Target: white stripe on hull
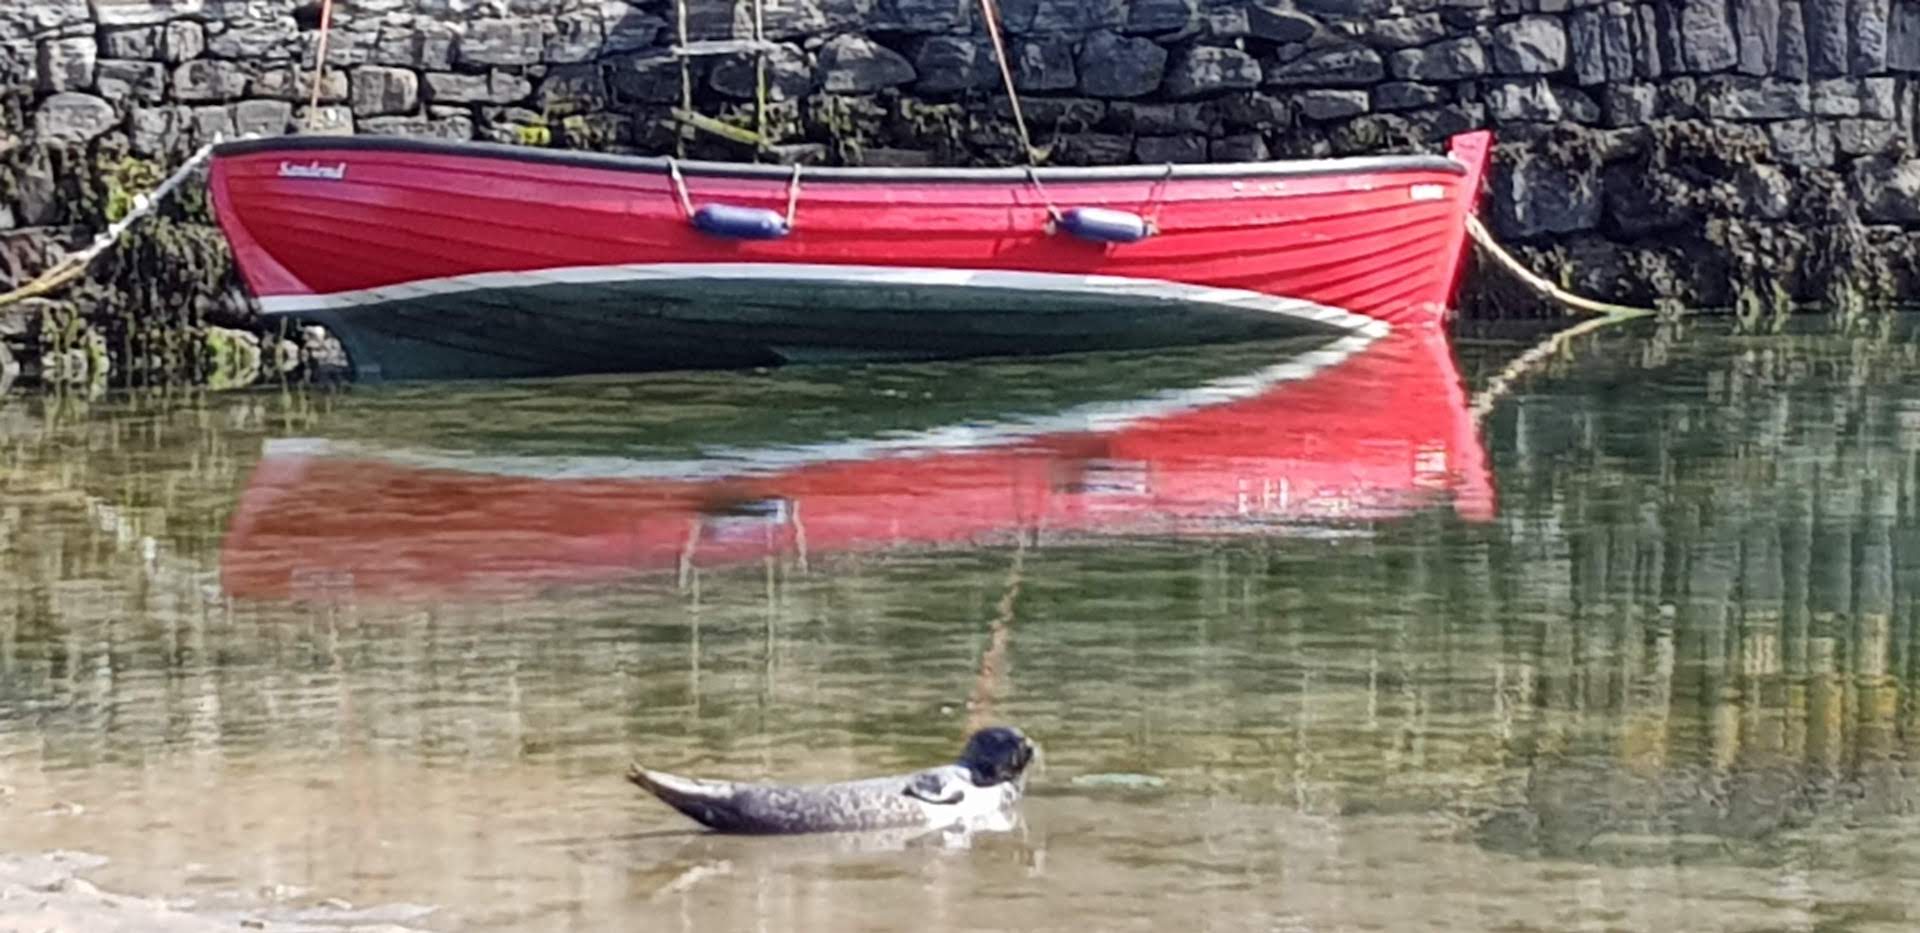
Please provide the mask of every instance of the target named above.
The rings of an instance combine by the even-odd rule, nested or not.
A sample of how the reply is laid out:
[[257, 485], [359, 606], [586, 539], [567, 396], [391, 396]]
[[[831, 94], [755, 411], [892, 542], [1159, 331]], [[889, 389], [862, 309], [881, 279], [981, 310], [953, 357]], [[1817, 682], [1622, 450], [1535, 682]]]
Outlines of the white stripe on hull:
[[1378, 339], [1373, 334], [1353, 334], [1250, 373], [1217, 379], [1190, 388], [1166, 390], [1134, 399], [1089, 403], [1048, 415], [1011, 419], [997, 423], [969, 423], [839, 442], [755, 448], [719, 447], [706, 449], [698, 460], [651, 460], [623, 457], [486, 456], [366, 445], [320, 438], [274, 438], [264, 442], [266, 456], [359, 456], [405, 466], [546, 479], [651, 479], [706, 480], [769, 474], [820, 463], [860, 461], [883, 457], [914, 457], [965, 450], [978, 450], [1059, 434], [1115, 432], [1149, 420], [1256, 397], [1279, 384], [1304, 380], [1350, 359]]
[[713, 281], [760, 281], [772, 285], [904, 286], [947, 289], [969, 287], [1102, 298], [1163, 300], [1270, 314], [1376, 337], [1387, 333], [1389, 326], [1383, 321], [1314, 302], [1244, 290], [1131, 277], [1015, 271], [855, 265], [781, 263], [662, 263], [560, 268], [520, 272], [489, 272], [425, 280], [324, 295], [269, 296], [259, 300], [264, 313], [285, 315], [350, 309], [389, 302], [549, 285], [592, 285]]

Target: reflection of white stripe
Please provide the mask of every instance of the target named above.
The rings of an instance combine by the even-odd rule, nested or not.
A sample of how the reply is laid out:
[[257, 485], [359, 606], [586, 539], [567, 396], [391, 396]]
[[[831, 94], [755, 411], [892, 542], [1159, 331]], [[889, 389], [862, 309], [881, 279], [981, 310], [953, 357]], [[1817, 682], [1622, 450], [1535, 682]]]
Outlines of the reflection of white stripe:
[[394, 448], [316, 438], [274, 438], [265, 442], [266, 457], [329, 456], [370, 458], [405, 466], [552, 479], [675, 479], [698, 480], [768, 474], [820, 463], [857, 461], [888, 457], [911, 457], [1005, 445], [1050, 435], [1087, 432], [1114, 432], [1144, 421], [1258, 396], [1279, 383], [1303, 380], [1352, 357], [1378, 339], [1368, 334], [1349, 335], [1252, 373], [1218, 379], [1191, 388], [1167, 390], [1133, 399], [1085, 404], [1047, 415], [990, 423], [967, 423], [848, 441], [759, 448], [716, 447], [703, 450], [700, 460], [648, 460], [632, 457], [552, 457], [463, 455], [457, 452]]
[[561, 268], [519, 272], [491, 272], [423, 280], [361, 290], [318, 295], [269, 296], [259, 300], [264, 313], [283, 314], [346, 309], [392, 301], [549, 285], [584, 285], [716, 280], [868, 286], [971, 287], [1071, 294], [1100, 298], [1145, 298], [1203, 304], [1286, 316], [1378, 336], [1388, 325], [1375, 319], [1305, 300], [1270, 295], [1245, 289], [1221, 288], [1145, 278], [997, 270], [784, 263], [661, 263]]

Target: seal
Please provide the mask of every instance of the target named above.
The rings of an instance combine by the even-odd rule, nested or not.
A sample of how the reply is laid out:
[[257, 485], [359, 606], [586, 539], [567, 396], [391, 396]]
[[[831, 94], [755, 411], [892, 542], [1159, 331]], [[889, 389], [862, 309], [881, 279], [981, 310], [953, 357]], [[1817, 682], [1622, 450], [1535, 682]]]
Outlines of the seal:
[[916, 829], [1009, 829], [1024, 789], [1026, 769], [1035, 756], [1036, 746], [1016, 728], [997, 725], [972, 733], [957, 762], [906, 774], [836, 783], [805, 785], [758, 784], [684, 777], [631, 765], [626, 779], [690, 818], [717, 832], [747, 834], [784, 834]]

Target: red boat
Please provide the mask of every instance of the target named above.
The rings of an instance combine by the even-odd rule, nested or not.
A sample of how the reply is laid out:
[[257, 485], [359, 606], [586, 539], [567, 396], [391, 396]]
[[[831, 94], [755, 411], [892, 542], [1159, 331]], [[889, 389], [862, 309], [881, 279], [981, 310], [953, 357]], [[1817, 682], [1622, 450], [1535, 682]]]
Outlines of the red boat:
[[[1026, 416], [964, 419], [908, 432], [888, 431], [841, 439], [735, 445], [686, 457], [561, 456], [511, 453], [513, 442], [539, 450], [551, 437], [505, 434], [497, 445], [466, 451], [331, 437], [271, 441], [233, 515], [222, 551], [222, 585], [234, 597], [334, 601], [498, 598], [556, 585], [602, 583], [789, 554], [820, 560], [846, 554], [1005, 543], [1038, 531], [1042, 544], [1119, 536], [1276, 535], [1377, 521], [1447, 504], [1468, 521], [1492, 518], [1494, 502], [1488, 468], [1443, 331], [1413, 327], [1382, 338], [1352, 335], [1255, 371], [1174, 390], [1142, 391]], [[358, 426], [375, 419], [347, 412], [341, 423]], [[1116, 367], [1100, 362], [1088, 377], [1108, 377]], [[447, 422], [430, 411], [408, 421]]]
[[361, 378], [434, 378], [758, 366], [795, 360], [898, 359], [1025, 354], [1250, 340], [1304, 332], [1382, 333], [1389, 326], [1441, 321], [1450, 304], [1491, 138], [1478, 131], [1453, 138], [1448, 154], [1233, 164], [1021, 169], [849, 169], [717, 164], [385, 137], [288, 137], [227, 143], [214, 156], [211, 185], [217, 215], [245, 281], [267, 314], [313, 318], [341, 336]]

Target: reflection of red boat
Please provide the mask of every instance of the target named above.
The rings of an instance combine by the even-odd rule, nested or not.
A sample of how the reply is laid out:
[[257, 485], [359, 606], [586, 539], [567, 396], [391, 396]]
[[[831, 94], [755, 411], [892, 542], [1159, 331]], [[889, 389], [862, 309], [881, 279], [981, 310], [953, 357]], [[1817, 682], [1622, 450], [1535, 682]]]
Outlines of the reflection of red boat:
[[932, 433], [915, 438], [777, 449], [772, 466], [714, 472], [698, 464], [603, 460], [593, 476], [537, 458], [507, 460], [384, 449], [361, 450], [328, 442], [275, 442], [257, 469], [232, 521], [223, 554], [223, 584], [241, 598], [393, 598], [491, 595], [556, 583], [607, 580], [694, 563], [705, 567], [804, 549], [812, 555], [990, 542], [1027, 528], [1070, 536], [1279, 533], [1292, 523], [1382, 518], [1449, 502], [1468, 519], [1490, 518], [1494, 503], [1483, 455], [1444, 335], [1439, 329], [1414, 327], [1380, 339], [1351, 337], [1261, 373], [1187, 392], [1139, 399], [968, 434], [963, 442]]
[[1311, 333], [1367, 332], [1440, 319], [1450, 303], [1491, 137], [1478, 131], [1452, 138], [1448, 153], [1240, 164], [1019, 169], [848, 169], [688, 163], [513, 147], [386, 138], [290, 137], [234, 142], [217, 149], [210, 182], [216, 212], [241, 273], [266, 313], [307, 316], [339, 333], [360, 377], [429, 378], [750, 366], [800, 359], [960, 357], [1178, 345]]

